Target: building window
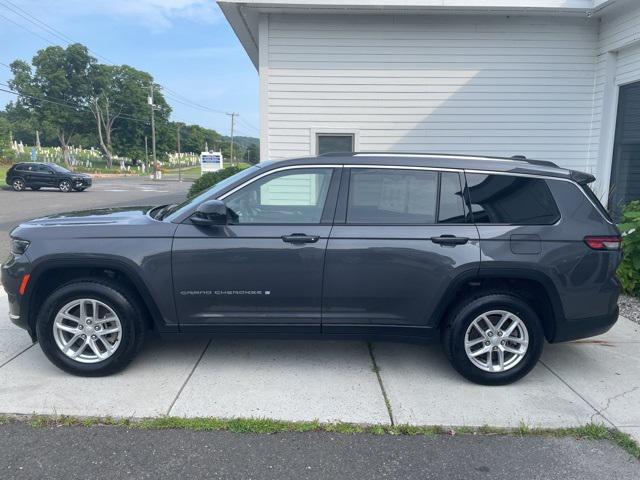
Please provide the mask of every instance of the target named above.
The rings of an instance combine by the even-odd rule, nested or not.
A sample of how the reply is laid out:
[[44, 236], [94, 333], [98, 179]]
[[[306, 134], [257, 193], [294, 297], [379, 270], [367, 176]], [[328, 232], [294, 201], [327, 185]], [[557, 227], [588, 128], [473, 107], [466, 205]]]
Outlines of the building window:
[[640, 82], [620, 87], [618, 110], [610, 186], [609, 203], [609, 210], [614, 218], [618, 221], [623, 206], [630, 201], [640, 198]]
[[346, 152], [354, 152], [354, 134], [328, 134], [317, 134], [317, 140], [316, 142], [318, 155], [329, 153]]

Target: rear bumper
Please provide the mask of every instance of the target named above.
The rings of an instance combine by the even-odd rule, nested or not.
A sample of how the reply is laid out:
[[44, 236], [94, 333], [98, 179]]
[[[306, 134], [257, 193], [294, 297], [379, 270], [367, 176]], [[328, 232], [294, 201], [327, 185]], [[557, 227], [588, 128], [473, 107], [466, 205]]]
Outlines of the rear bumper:
[[609, 314], [602, 316], [570, 320], [565, 320], [557, 323], [553, 338], [549, 341], [552, 343], [564, 342], [574, 340], [596, 336], [604, 333], [611, 329], [618, 319], [619, 315], [619, 307], [616, 305], [613, 311]]

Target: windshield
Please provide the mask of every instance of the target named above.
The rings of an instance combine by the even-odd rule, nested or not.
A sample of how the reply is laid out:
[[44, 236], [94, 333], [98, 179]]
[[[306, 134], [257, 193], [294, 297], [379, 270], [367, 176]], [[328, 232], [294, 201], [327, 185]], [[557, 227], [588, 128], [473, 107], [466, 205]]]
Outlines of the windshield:
[[195, 197], [186, 200], [180, 204], [171, 206], [162, 213], [161, 219], [165, 219], [171, 221], [180, 215], [192, 205], [196, 205], [201, 203], [206, 200], [215, 198], [217, 194], [230, 185], [238, 181], [248, 177], [261, 168], [258, 164], [245, 169], [215, 184]]
[[67, 169], [57, 164], [49, 163], [47, 165], [57, 172], [60, 173], [69, 173], [71, 172]]

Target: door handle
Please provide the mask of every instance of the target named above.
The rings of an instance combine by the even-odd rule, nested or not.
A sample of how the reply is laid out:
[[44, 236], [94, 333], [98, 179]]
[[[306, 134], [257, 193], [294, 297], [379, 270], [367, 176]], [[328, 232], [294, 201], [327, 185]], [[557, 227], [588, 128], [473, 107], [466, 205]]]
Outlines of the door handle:
[[314, 243], [318, 241], [320, 237], [316, 235], [309, 235], [302, 233], [294, 233], [289, 235], [284, 235], [281, 237], [284, 242], [291, 243]]
[[431, 237], [431, 242], [441, 245], [451, 245], [449, 246], [462, 245], [468, 243], [469, 239], [468, 237], [459, 237], [452, 235], [444, 235], [437, 237]]

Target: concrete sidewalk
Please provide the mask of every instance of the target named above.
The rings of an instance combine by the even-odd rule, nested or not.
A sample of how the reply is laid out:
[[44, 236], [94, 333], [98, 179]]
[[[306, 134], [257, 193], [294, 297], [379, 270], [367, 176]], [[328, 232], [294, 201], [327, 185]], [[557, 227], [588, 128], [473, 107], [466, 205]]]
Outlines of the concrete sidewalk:
[[26, 333], [12, 325], [4, 314], [7, 310], [6, 297], [3, 291], [0, 295], [0, 396], [0, 413], [130, 417], [172, 416], [263, 417], [285, 420], [309, 420], [418, 425], [515, 427], [522, 423], [532, 427], [563, 427], [582, 425], [593, 421], [616, 427], [640, 439], [640, 326], [622, 318], [612, 331], [600, 337], [566, 344], [546, 345], [541, 363], [526, 377], [514, 385], [490, 388], [472, 384], [457, 374], [447, 362], [439, 346], [386, 343], [299, 341], [215, 339], [149, 341], [139, 356], [124, 372], [110, 377], [90, 379], [70, 376], [50, 364], [37, 345], [32, 346]]

